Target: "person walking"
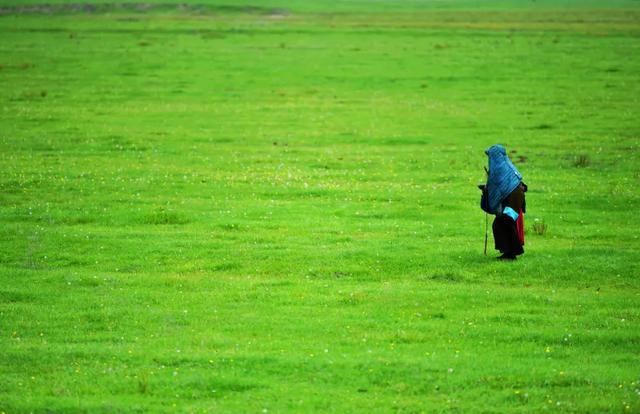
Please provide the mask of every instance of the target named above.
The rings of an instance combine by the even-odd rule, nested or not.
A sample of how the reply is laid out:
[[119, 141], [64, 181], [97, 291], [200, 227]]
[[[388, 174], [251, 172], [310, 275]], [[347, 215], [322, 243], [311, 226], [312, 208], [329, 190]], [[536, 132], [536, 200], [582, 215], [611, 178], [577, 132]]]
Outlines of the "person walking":
[[524, 214], [526, 210], [525, 194], [528, 186], [522, 182], [522, 176], [506, 154], [505, 148], [498, 144], [490, 147], [485, 152], [488, 158], [487, 184], [479, 186], [482, 191], [481, 208], [486, 212], [495, 216], [492, 226], [495, 245], [495, 249], [502, 253], [498, 260], [513, 260], [524, 253]]

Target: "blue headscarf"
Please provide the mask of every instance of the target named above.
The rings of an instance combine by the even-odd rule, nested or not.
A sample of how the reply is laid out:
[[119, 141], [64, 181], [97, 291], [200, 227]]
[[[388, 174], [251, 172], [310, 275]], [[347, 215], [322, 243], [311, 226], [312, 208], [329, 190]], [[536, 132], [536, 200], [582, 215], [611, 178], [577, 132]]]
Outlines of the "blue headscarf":
[[503, 146], [498, 144], [491, 147], [484, 152], [488, 155], [489, 167], [489, 172], [486, 187], [488, 194], [488, 208], [490, 213], [495, 214], [500, 213], [500, 203], [519, 185], [522, 180], [522, 176], [509, 159]]

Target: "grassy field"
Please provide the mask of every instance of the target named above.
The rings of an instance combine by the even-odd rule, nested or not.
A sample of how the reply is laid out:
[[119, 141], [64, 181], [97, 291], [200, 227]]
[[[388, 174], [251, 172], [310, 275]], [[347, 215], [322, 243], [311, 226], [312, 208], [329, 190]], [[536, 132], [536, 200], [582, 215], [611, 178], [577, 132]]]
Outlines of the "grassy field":
[[[556, 1], [296, 0], [119, 3], [1, 0], [0, 9], [0, 412], [110, 413], [115, 412], [273, 413], [288, 412], [640, 412], [640, 190], [640, 4], [636, 1]], [[485, 222], [476, 185], [484, 180], [485, 147], [503, 143], [529, 185], [526, 254], [514, 263], [502, 263], [482, 254]]]

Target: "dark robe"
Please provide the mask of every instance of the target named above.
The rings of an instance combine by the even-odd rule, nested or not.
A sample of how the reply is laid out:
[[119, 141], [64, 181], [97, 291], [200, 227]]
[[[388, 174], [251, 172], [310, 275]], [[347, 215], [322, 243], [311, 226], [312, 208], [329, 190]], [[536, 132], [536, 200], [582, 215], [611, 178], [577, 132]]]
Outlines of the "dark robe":
[[[513, 257], [524, 253], [523, 245], [524, 243], [524, 237], [520, 238], [517, 223], [511, 217], [506, 214], [498, 214], [495, 219], [492, 226], [495, 244], [495, 249], [498, 250], [506, 256]], [[502, 210], [506, 207], [511, 207], [514, 211], [518, 213], [520, 218], [526, 209], [525, 198], [526, 185], [520, 183], [502, 202]]]

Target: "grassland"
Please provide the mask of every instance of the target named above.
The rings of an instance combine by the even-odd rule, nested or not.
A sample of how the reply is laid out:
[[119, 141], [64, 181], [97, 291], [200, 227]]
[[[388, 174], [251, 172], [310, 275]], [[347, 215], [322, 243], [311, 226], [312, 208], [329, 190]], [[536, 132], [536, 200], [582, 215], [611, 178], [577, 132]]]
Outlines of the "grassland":
[[[49, 1], [46, 7], [35, 1], [2, 1], [0, 5], [0, 412], [640, 412], [639, 168], [640, 10], [637, 2], [394, 1], [271, 1], [203, 2], [176, 6], [166, 2], [138, 4]], [[515, 263], [500, 263], [482, 254], [485, 220], [475, 185], [483, 181], [484, 149], [498, 141], [506, 146], [529, 186], [526, 254]], [[542, 235], [531, 227], [537, 218], [548, 226]]]

